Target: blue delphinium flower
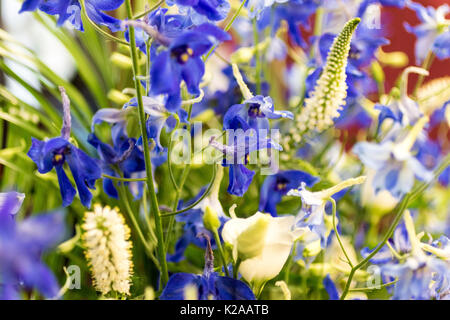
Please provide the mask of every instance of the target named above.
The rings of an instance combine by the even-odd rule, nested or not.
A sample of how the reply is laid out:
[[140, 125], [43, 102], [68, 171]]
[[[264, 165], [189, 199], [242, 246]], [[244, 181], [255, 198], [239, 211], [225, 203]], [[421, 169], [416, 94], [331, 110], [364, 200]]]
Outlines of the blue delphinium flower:
[[169, 6], [175, 4], [177, 5], [181, 14], [188, 16], [195, 25], [198, 25], [209, 21], [214, 22], [222, 20], [226, 18], [230, 9], [230, 5], [228, 0], [170, 0], [166, 2]]
[[415, 47], [416, 64], [420, 64], [425, 58], [430, 49], [435, 53], [438, 58], [442, 59], [450, 57], [450, 50], [444, 45], [449, 43], [450, 27], [450, 20], [445, 18], [446, 15], [450, 10], [449, 4], [444, 4], [436, 8], [431, 6], [425, 7], [418, 3], [408, 2], [408, 7], [415, 11], [418, 17], [421, 22], [418, 26], [412, 27], [409, 24], [405, 23], [405, 28], [407, 31], [416, 35], [417, 39]]
[[[447, 260], [449, 256], [449, 251], [447, 247], [442, 248], [441, 246], [446, 243], [446, 237], [442, 238], [443, 242], [436, 242], [431, 245], [420, 242], [418, 237], [415, 232], [413, 219], [407, 209], [404, 214], [404, 225], [397, 227], [401, 230], [394, 232], [394, 239], [393, 243], [396, 247], [385, 247], [383, 251], [378, 252], [371, 261], [381, 266], [381, 274], [384, 282], [397, 281], [388, 289], [393, 292], [392, 299], [396, 300], [425, 299], [444, 299], [448, 294], [447, 290], [449, 281], [449, 270], [450, 266]], [[366, 249], [363, 255], [367, 255], [370, 251]], [[391, 253], [395, 251], [395, 255]]]
[[66, 162], [69, 167], [76, 184], [81, 201], [84, 206], [90, 207], [92, 195], [88, 188], [95, 189], [95, 181], [101, 177], [101, 170], [97, 160], [92, 158], [69, 142], [71, 129], [70, 102], [65, 92], [64, 88], [60, 87], [63, 103], [64, 117], [61, 132], [61, 136], [44, 141], [33, 138], [31, 147], [27, 154], [36, 164], [40, 173], [46, 173], [55, 168], [57, 174], [64, 207], [71, 204], [76, 193], [75, 189], [72, 185], [65, 172], [63, 166]]
[[269, 129], [269, 119], [277, 119], [284, 118], [293, 119], [293, 114], [288, 111], [280, 111], [274, 110], [273, 102], [271, 97], [265, 97], [258, 95], [246, 100], [241, 104], [231, 106], [224, 116], [224, 129], [238, 129], [235, 124], [238, 120], [239, 122], [243, 121], [247, 123], [249, 127], [258, 131], [260, 129]]
[[[321, 1], [317, 0], [307, 0], [275, 1], [274, 0], [268, 1], [254, 0], [255, 14], [262, 10], [258, 23], [258, 28], [261, 30], [270, 25], [273, 34], [278, 30], [284, 20], [288, 26], [288, 30], [289, 34], [297, 45], [305, 46], [306, 44], [300, 32], [300, 26], [308, 28], [308, 20], [311, 15], [315, 13], [320, 4]], [[279, 2], [273, 9], [271, 7], [275, 2]], [[249, 1], [249, 6], [251, 5], [251, 1]]]
[[[116, 171], [118, 167], [125, 178], [141, 178], [145, 177], [145, 167], [144, 156], [142, 146], [142, 137], [136, 138], [129, 137], [126, 127], [128, 115], [137, 109], [128, 107], [136, 107], [137, 103], [136, 98], [133, 98], [120, 109], [105, 108], [97, 111], [92, 120], [91, 133], [88, 138], [88, 142], [96, 148], [102, 161], [102, 168], [104, 173], [112, 176], [119, 177]], [[159, 137], [162, 129], [165, 125], [170, 131], [175, 125], [176, 121], [171, 119], [171, 115], [157, 98], [149, 97], [143, 97], [144, 111], [149, 116], [146, 122], [147, 135], [153, 144], [151, 152], [152, 169], [155, 169], [167, 160], [167, 149], [161, 146]], [[113, 147], [103, 142], [95, 135], [94, 131], [95, 125], [103, 122], [112, 123], [111, 132]], [[117, 198], [118, 194], [112, 180], [108, 179], [103, 179], [103, 184], [105, 192], [112, 197]], [[142, 194], [143, 182], [128, 182], [130, 190], [137, 200]]]
[[[168, 10], [167, 8], [158, 8], [158, 9], [150, 13], [142, 19], [143, 21], [138, 20], [138, 24], [135, 25], [136, 32], [135, 36], [136, 46], [146, 55], [146, 45], [147, 41], [150, 36], [145, 30], [144, 32], [145, 26], [151, 26], [156, 32], [152, 33], [153, 36], [157, 36], [157, 41], [152, 42], [151, 51], [152, 55], [157, 53], [159, 47], [168, 43], [172, 39], [176, 38], [180, 33], [192, 27], [192, 23], [188, 16], [185, 16], [177, 14], [167, 14]], [[128, 27], [124, 35], [126, 40], [129, 41], [129, 31]]]
[[205, 256], [205, 265], [203, 274], [199, 275], [187, 273], [177, 273], [172, 275], [169, 280], [160, 297], [161, 300], [183, 300], [187, 299], [206, 300], [255, 300], [255, 297], [251, 289], [242, 281], [229, 277], [219, 276], [214, 270], [214, 255], [209, 240], [209, 236], [206, 236], [207, 246]]
[[20, 291], [23, 289], [34, 289], [47, 298], [56, 298], [59, 290], [59, 284], [49, 268], [42, 262], [41, 257], [43, 251], [50, 249], [56, 245], [64, 239], [65, 232], [64, 215], [60, 212], [38, 215], [29, 217], [19, 222], [15, 221], [14, 215], [20, 207], [25, 195], [14, 192], [0, 193], [0, 300], [13, 300], [20, 299]]
[[210, 24], [206, 23], [182, 32], [174, 39], [165, 39], [163, 45], [167, 47], [167, 50], [163, 50], [153, 57], [150, 73], [151, 79], [151, 86], [150, 91], [152, 95], [167, 94], [166, 108], [170, 111], [175, 111], [180, 107], [181, 103], [180, 84], [184, 80], [188, 92], [196, 96], [200, 94], [199, 85], [204, 73], [204, 63], [201, 56], [208, 52], [213, 46], [219, 42], [229, 40], [230, 36], [225, 32], [219, 28]]
[[432, 50], [436, 55], [439, 59], [445, 59], [450, 57], [450, 31], [448, 31], [436, 37], [436, 39], [433, 44]]
[[[59, 15], [57, 23], [60, 27], [67, 19], [77, 30], [84, 31], [81, 18], [81, 6], [78, 0], [25, 0], [21, 8], [20, 13], [27, 11], [34, 11], [38, 9], [50, 15]], [[121, 30], [120, 22], [121, 21], [106, 14], [102, 11], [109, 11], [118, 9], [122, 5], [124, 0], [112, 0], [108, 1], [100, 0], [85, 0], [86, 12], [92, 21], [98, 24], [105, 25], [113, 32]]]
[[[114, 168], [116, 165], [122, 173], [124, 178], [135, 178], [134, 173], [142, 173], [145, 169], [144, 155], [138, 148], [136, 145], [136, 139], [128, 137], [122, 128], [118, 125], [114, 125], [111, 130], [113, 138], [113, 147], [103, 142], [93, 133], [89, 134], [88, 141], [92, 146], [96, 148], [99, 155], [102, 161], [102, 169], [104, 173], [113, 176], [118, 176]], [[103, 181], [103, 188], [107, 195], [114, 198], [118, 198], [118, 193], [112, 180], [104, 178]]]
[[234, 121], [224, 119], [224, 129], [232, 132], [230, 140], [227, 145], [221, 144], [212, 137], [210, 145], [223, 153], [223, 166], [229, 166], [229, 185], [227, 191], [231, 194], [241, 196], [246, 192], [253, 179], [255, 172], [247, 169], [245, 165], [248, 164], [249, 154], [255, 151], [263, 149], [269, 149], [282, 150], [282, 147], [276, 142], [269, 138], [264, 134], [259, 134], [256, 130], [252, 128], [240, 117], [234, 117]]
[[[448, 142], [450, 135], [448, 128], [448, 123], [445, 115], [450, 104], [450, 100], [444, 104], [444, 106], [434, 111], [431, 116], [426, 138], [418, 142], [418, 150], [417, 157], [422, 164], [429, 170], [434, 170], [441, 160], [448, 152]], [[441, 174], [437, 180], [444, 186], [448, 186], [450, 179], [450, 167], [447, 167]], [[438, 134], [441, 132], [447, 133], [443, 135]]]
[[265, 180], [261, 188], [260, 195], [259, 211], [269, 213], [273, 216], [277, 216], [276, 205], [280, 202], [283, 196], [286, 195], [289, 190], [298, 188], [303, 181], [308, 187], [311, 187], [320, 179], [305, 172], [297, 170], [288, 170], [286, 171], [281, 171], [274, 175], [268, 176]]
[[[194, 116], [202, 111], [214, 108], [215, 113], [218, 115], [224, 115], [228, 110], [230, 106], [242, 103], [242, 95], [238, 84], [233, 75], [232, 67], [228, 65], [222, 70], [222, 74], [226, 77], [226, 80], [219, 79], [227, 82], [226, 87], [220, 90], [210, 91], [210, 87], [208, 86], [205, 91], [205, 96], [202, 101], [193, 105], [192, 116]], [[263, 96], [267, 96], [269, 93], [269, 86], [266, 81], [261, 84], [261, 92]], [[243, 79], [253, 93], [255, 90], [255, 85], [248, 80], [244, 73], [243, 75]]]
[[404, 139], [396, 142], [385, 139], [382, 143], [378, 144], [370, 142], [359, 142], [353, 147], [353, 151], [367, 167], [376, 170], [376, 174], [373, 180], [373, 186], [376, 193], [381, 190], [387, 189], [394, 197], [398, 198], [407, 193], [412, 189], [414, 182], [414, 176], [421, 180], [429, 181], [432, 177], [432, 172], [426, 169], [412, 153], [411, 150], [419, 134], [427, 121], [425, 117], [417, 121], [415, 125]]

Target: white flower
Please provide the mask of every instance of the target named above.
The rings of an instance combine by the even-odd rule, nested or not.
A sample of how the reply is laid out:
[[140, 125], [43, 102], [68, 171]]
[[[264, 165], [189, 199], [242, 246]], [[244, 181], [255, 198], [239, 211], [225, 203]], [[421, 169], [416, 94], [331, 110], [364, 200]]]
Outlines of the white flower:
[[246, 281], [259, 285], [277, 276], [281, 270], [291, 251], [294, 242], [300, 235], [303, 231], [299, 229], [294, 229], [295, 216], [276, 217], [258, 212], [252, 216], [247, 218], [233, 218], [226, 223], [223, 228], [222, 235], [224, 242], [232, 245], [233, 249], [233, 258], [236, 262], [240, 258], [239, 272]]
[[132, 245], [129, 240], [130, 232], [128, 227], [125, 223], [123, 216], [119, 213], [117, 209], [112, 209], [107, 206], [104, 208], [97, 204], [94, 207], [94, 212], [86, 212], [84, 219], [85, 221], [82, 227], [84, 231], [83, 238], [84, 245], [86, 248], [85, 254], [90, 266], [96, 289], [104, 295], [112, 291], [129, 295], [130, 284], [130, 278], [132, 271], [132, 256], [131, 249]]

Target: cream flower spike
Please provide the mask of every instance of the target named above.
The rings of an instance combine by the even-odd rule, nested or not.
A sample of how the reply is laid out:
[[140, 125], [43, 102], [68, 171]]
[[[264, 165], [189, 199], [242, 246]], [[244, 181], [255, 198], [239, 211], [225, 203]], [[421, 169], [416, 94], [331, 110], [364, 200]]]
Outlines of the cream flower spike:
[[309, 130], [316, 130], [320, 132], [326, 129], [333, 124], [333, 119], [339, 116], [339, 112], [345, 104], [345, 99], [347, 95], [346, 70], [352, 35], [360, 21], [359, 17], [348, 21], [340, 33], [334, 40], [327, 57], [326, 63], [310, 97], [305, 100], [305, 105], [296, 121], [299, 130], [302, 132]]
[[234, 62], [232, 65], [233, 75], [235, 78], [238, 84], [242, 94], [244, 98], [244, 100], [247, 100], [253, 98], [254, 96], [251, 92], [248, 87], [244, 81], [242, 76], [237, 65]]
[[132, 272], [132, 256], [131, 249], [132, 245], [129, 239], [130, 235], [130, 231], [123, 217], [116, 208], [112, 209], [107, 206], [103, 207], [96, 203], [93, 212], [86, 212], [84, 218], [84, 222], [82, 226], [84, 233], [82, 237], [84, 245], [86, 249], [85, 254], [93, 276], [95, 288], [104, 295], [112, 291], [122, 294], [129, 295], [129, 292], [131, 284], [130, 280]]

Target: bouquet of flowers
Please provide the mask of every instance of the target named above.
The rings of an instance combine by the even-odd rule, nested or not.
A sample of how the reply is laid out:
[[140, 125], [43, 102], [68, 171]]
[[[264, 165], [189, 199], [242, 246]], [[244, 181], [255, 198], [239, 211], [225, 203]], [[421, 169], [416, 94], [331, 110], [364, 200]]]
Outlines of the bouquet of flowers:
[[[413, 1], [367, 0], [160, 0], [29, 0], [3, 3], [4, 23], [0, 21], [0, 188], [0, 299], [157, 299], [161, 300], [450, 299], [450, 138], [450, 75], [432, 76], [432, 63], [450, 64], [450, 6], [430, 7]], [[414, 62], [402, 51], [385, 52], [391, 21], [384, 16], [385, 10], [414, 13], [420, 21], [414, 25], [405, 22], [400, 33], [414, 38]], [[389, 84], [387, 73], [394, 70], [399, 77]]]

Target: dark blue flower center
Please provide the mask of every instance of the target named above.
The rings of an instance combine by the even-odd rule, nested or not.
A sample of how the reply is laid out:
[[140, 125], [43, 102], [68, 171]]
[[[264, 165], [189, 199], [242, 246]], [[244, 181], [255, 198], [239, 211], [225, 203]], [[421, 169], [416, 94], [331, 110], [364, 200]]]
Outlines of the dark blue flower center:
[[278, 191], [282, 191], [282, 192], [286, 191], [287, 185], [289, 182], [286, 178], [282, 177], [277, 177], [275, 186], [275, 190]]
[[353, 59], [356, 60], [360, 58], [361, 54], [361, 50], [358, 49], [355, 45], [351, 44], [349, 52], [349, 59]]
[[248, 116], [254, 118], [258, 117], [260, 118], [264, 118], [265, 116], [265, 115], [260, 109], [260, 104], [256, 103], [250, 103], [248, 107]]
[[185, 64], [193, 54], [193, 50], [189, 46], [185, 44], [186, 45], [181, 45], [172, 49], [171, 52], [171, 54], [172, 58], [176, 59], [178, 63], [183, 64]]
[[52, 161], [53, 165], [61, 165], [63, 164], [65, 160], [65, 156], [63, 152], [58, 152], [53, 155]]

